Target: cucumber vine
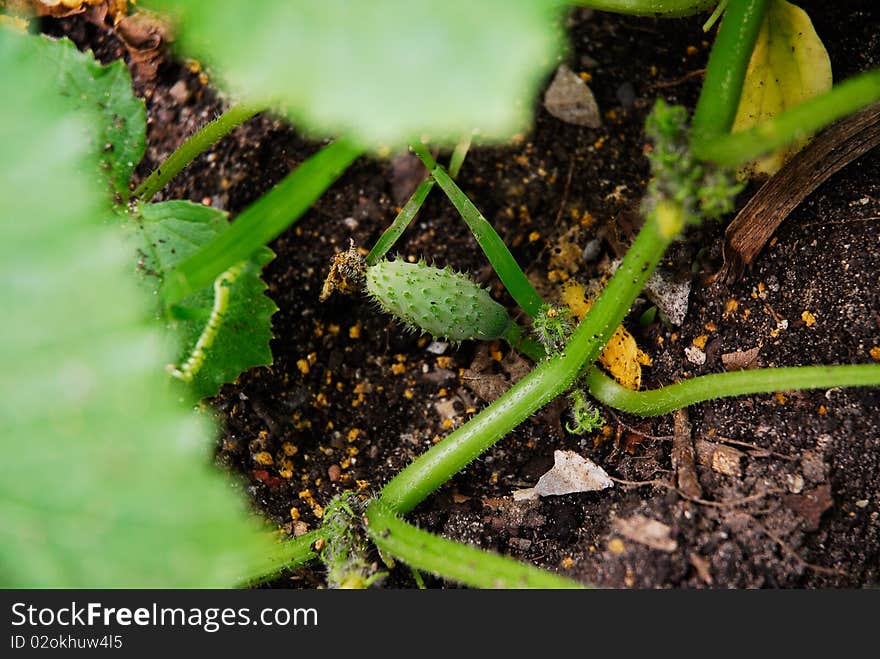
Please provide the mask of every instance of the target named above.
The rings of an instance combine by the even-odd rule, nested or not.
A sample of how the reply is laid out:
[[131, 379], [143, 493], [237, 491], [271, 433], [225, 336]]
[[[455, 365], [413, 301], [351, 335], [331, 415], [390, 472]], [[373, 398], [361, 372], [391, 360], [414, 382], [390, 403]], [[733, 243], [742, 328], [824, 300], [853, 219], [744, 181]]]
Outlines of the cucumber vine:
[[[711, 374], [644, 392], [626, 389], [603, 372], [596, 361], [673, 241], [690, 225], [729, 214], [743, 185], [734, 178], [735, 167], [790, 143], [880, 99], [880, 71], [868, 71], [742, 132], [731, 133], [753, 53], [770, 0], [583, 0], [578, 4], [636, 15], [683, 16], [717, 7], [710, 24], [723, 14], [692, 119], [685, 108], [657, 101], [644, 127], [652, 146], [647, 154], [652, 174], [640, 208], [645, 222], [609, 281], [579, 323], [568, 309], [543, 300], [497, 232], [455, 181], [470, 147], [474, 120], [488, 116], [485, 134], [498, 138], [523, 128], [520, 92], [536, 85], [558, 53], [557, 3], [510, 3], [494, 0], [480, 11], [510, 13], [509, 29], [522, 36], [517, 52], [499, 55], [479, 30], [462, 31], [459, 36], [495, 67], [445, 67], [447, 78], [389, 75], [371, 88], [368, 74], [346, 80], [343, 76], [362, 62], [350, 57], [333, 76], [311, 76], [289, 68], [255, 77], [250, 73], [287, 60], [268, 47], [253, 57], [274, 56], [257, 67], [246, 52], [215, 50], [234, 21], [225, 21], [223, 10], [193, 1], [148, 0], [147, 4], [172, 7], [184, 21], [181, 45], [209, 58], [213, 54], [243, 99], [188, 139], [135, 189], [130, 175], [144, 153], [145, 114], [122, 65], [105, 70], [64, 41], [34, 46], [86, 71], [89, 94], [64, 93], [75, 101], [89, 97], [114, 98], [122, 80], [127, 111], [99, 104], [100, 137], [120, 146], [121, 159], [110, 150], [101, 157], [108, 174], [106, 208], [137, 240], [135, 267], [155, 295], [158, 315], [170, 329], [186, 328], [180, 365], [167, 369], [200, 397], [209, 396], [248, 367], [271, 363], [270, 320], [275, 308], [258, 273], [274, 255], [265, 245], [297, 221], [358, 157], [369, 151], [384, 154], [388, 145], [409, 144], [429, 173], [364, 259], [354, 244], [335, 259], [321, 298], [334, 292], [365, 294], [410, 329], [453, 342], [503, 339], [535, 362], [535, 368], [494, 401], [418, 457], [371, 498], [346, 490], [327, 505], [320, 528], [276, 546], [274, 553], [239, 570], [254, 582], [317, 557], [326, 565], [329, 586], [367, 588], [387, 574], [370, 556], [374, 545], [390, 568], [394, 560], [477, 587], [569, 587], [582, 585], [558, 575], [426, 532], [405, 521], [402, 517], [536, 411], [559, 396], [568, 396], [572, 410], [571, 433], [589, 433], [603, 423], [598, 403], [638, 415], [658, 415], [712, 398], [786, 389], [880, 385], [880, 365], [814, 366]], [[334, 138], [229, 223], [224, 212], [183, 201], [149, 203], [178, 172], [225, 135], [263, 110], [289, 115]], [[522, 325], [469, 276], [444, 267], [384, 258], [417, 214], [434, 187], [441, 189], [455, 207], [526, 320]], [[460, 27], [465, 0], [436, 5], [410, 3], [405, 11], [382, 2], [368, 11], [383, 11], [386, 38], [367, 44], [385, 57], [389, 71], [404, 61], [393, 37], [410, 36], [410, 23], [397, 23], [398, 13], [415, 12], [412, 26], [433, 17], [451, 31]], [[446, 168], [437, 162], [427, 146], [412, 135], [435, 135], [434, 146], [448, 146], [464, 133]], [[277, 47], [301, 55], [333, 39], [305, 37]], [[223, 332], [233, 311], [250, 332]], [[255, 23], [271, 34], [274, 26], [259, 9]], [[468, 98], [449, 100], [447, 89], [469, 89]], [[386, 99], [405, 96], [412, 104], [389, 104]], [[445, 53], [451, 62], [460, 52]]]
[[[454, 342], [503, 338], [536, 360], [536, 368], [497, 400], [404, 469], [366, 506], [350, 493], [340, 496], [328, 507], [320, 557], [328, 567], [329, 584], [367, 586], [382, 575], [364, 559], [366, 546], [356, 518], [363, 513], [366, 533], [381, 550], [403, 558], [413, 567], [443, 574], [475, 585], [565, 583], [505, 559], [459, 545], [416, 529], [399, 518], [547, 402], [567, 391], [574, 420], [565, 427], [571, 433], [591, 432], [603, 422], [587, 392], [606, 404], [640, 414], [666, 413], [696, 399], [774, 389], [784, 380], [788, 388], [816, 386], [817, 369], [823, 369], [824, 381], [850, 385], [880, 384], [880, 367], [866, 366], [779, 369], [705, 376], [650, 392], [628, 391], [601, 372], [594, 362], [673, 240], [686, 226], [729, 213], [743, 185], [734, 181], [732, 163], [714, 164], [712, 140], [739, 141], [729, 133], [745, 74], [745, 70], [768, 0], [742, 0], [728, 5], [712, 53], [704, 87], [690, 128], [686, 109], [657, 101], [644, 130], [654, 146], [648, 154], [652, 175], [642, 206], [645, 223], [611, 280], [577, 326], [568, 309], [550, 306], [541, 299], [499, 235], [454, 181], [468, 148], [466, 141], [454, 154], [448, 173], [418, 141], [411, 146], [430, 173], [364, 260], [353, 246], [335, 261], [323, 299], [335, 288], [348, 292], [364, 289], [382, 310], [396, 316], [406, 327]], [[531, 338], [485, 290], [465, 275], [425, 264], [383, 259], [417, 213], [435, 183], [445, 192], [473, 233], [508, 292], [532, 321]], [[229, 250], [234, 232], [230, 232], [182, 267], [180, 272], [198, 273], [195, 263], [213, 260], [215, 269], [245, 249]], [[338, 164], [344, 168], [359, 152], [340, 143]], [[712, 3], [681, 3], [661, 9], [682, 14]], [[479, 570], [457, 570], [446, 557], [458, 555]], [[302, 543], [293, 542], [293, 555], [303, 555]], [[195, 282], [204, 282], [205, 275], [186, 274]], [[249, 220], [246, 212], [238, 223], [243, 231]], [[182, 296], [165, 288], [169, 301]], [[257, 232], [263, 242], [272, 234]]]

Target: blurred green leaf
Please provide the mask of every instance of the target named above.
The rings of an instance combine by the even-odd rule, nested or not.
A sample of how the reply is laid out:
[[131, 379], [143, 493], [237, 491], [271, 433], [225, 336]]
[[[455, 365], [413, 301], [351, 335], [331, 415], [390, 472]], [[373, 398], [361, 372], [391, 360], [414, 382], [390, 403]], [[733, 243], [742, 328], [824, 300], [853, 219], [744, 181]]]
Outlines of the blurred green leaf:
[[[249, 367], [271, 364], [271, 317], [278, 308], [265, 294], [267, 287], [260, 275], [263, 266], [274, 258], [274, 252], [263, 246], [239, 267], [231, 269], [228, 276], [219, 285], [228, 287], [228, 303], [217, 317], [216, 333], [203, 351], [205, 360], [193, 373], [191, 381], [195, 395], [200, 398], [215, 395], [223, 383], [231, 382]], [[158, 292], [165, 274], [192, 255], [213, 238], [228, 229], [226, 214], [216, 209], [186, 201], [170, 201], [139, 206], [137, 215], [129, 224], [134, 230], [139, 251], [138, 266], [153, 292]], [[180, 349], [175, 364], [180, 368], [192, 354], [205, 330], [215, 306], [215, 286], [209, 286], [179, 302], [177, 318], [170, 321], [170, 330], [180, 338]]]
[[560, 4], [554, 0], [447, 0], [439, 3], [402, 0], [347, 1], [343, 0], [296, 0], [256, 3], [240, 0], [213, 3], [194, 0], [152, 0], [145, 4], [168, 11], [178, 20], [180, 51], [212, 65], [231, 90], [250, 103], [279, 104], [302, 126], [324, 135], [350, 134], [368, 147], [397, 146], [426, 135], [435, 143], [455, 143], [474, 128], [485, 138], [503, 139], [528, 128], [538, 84], [555, 65], [565, 39], [556, 19]]
[[4, 353], [0, 382], [0, 536], [0, 586], [9, 587], [226, 587], [235, 585], [272, 551], [268, 538], [226, 476], [211, 464], [210, 445], [214, 429], [208, 419], [191, 411], [191, 398], [162, 371], [161, 334], [146, 322], [150, 303], [131, 275], [131, 251], [114, 229], [96, 220], [108, 215], [108, 203], [94, 172], [100, 154], [83, 138], [88, 122], [65, 111], [52, 64], [36, 56], [31, 39], [0, 29], [0, 98], [15, 100], [0, 104], [0, 303], [3, 313], [0, 340]]
[[96, 140], [100, 156], [100, 167], [106, 174], [115, 192], [127, 198], [131, 175], [145, 153], [146, 115], [144, 101], [134, 95], [129, 71], [121, 59], [106, 66], [100, 64], [91, 53], [82, 53], [69, 39], [55, 40], [44, 36], [30, 41], [39, 57], [51, 62], [59, 94], [67, 99], [73, 109], [95, 113], [94, 123], [90, 123], [89, 139]]

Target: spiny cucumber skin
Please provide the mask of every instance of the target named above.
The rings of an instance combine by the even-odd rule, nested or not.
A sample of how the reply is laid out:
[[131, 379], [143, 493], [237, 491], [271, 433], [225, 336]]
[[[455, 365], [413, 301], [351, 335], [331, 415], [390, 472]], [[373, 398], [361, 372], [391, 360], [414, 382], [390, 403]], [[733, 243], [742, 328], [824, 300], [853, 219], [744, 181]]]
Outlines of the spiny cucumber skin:
[[441, 269], [421, 263], [411, 263], [401, 260], [380, 262], [366, 269], [366, 284], [368, 293], [384, 310], [401, 320], [409, 327], [430, 333], [433, 337], [455, 342], [467, 340], [489, 340], [502, 338], [511, 322], [506, 309], [491, 298], [488, 292], [464, 275], [447, 268]]

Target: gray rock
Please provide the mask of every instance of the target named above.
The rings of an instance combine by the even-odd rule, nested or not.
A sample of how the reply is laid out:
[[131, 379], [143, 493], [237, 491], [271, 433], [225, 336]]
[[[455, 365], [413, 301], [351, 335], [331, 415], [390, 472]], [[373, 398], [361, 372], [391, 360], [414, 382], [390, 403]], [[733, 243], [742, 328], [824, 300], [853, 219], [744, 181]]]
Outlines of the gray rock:
[[545, 94], [544, 101], [545, 107], [550, 114], [559, 119], [568, 123], [597, 129], [601, 124], [599, 109], [592, 92], [585, 82], [564, 64], [559, 66], [553, 80]]

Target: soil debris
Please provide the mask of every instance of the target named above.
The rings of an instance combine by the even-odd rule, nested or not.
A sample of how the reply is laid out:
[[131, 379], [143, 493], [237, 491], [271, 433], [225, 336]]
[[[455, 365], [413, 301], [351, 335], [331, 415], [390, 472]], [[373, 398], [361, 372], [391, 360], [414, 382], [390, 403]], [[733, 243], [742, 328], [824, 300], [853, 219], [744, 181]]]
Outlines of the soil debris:
[[672, 536], [672, 530], [670, 526], [661, 522], [640, 514], [636, 514], [628, 518], [618, 518], [614, 520], [612, 527], [615, 532], [633, 541], [667, 553], [677, 551], [678, 543]]
[[644, 292], [658, 308], [663, 315], [674, 325], [679, 326], [683, 324], [688, 310], [688, 306], [691, 289], [691, 281], [689, 277], [685, 278], [659, 267], [649, 279], [645, 286]]
[[760, 346], [755, 347], [747, 350], [739, 350], [732, 352], [722, 354], [721, 359], [724, 369], [728, 371], [736, 371], [756, 368], [760, 366], [759, 360]]
[[[136, 70], [139, 76], [147, 80], [154, 79], [162, 59], [162, 53], [169, 29], [167, 25], [153, 14], [141, 12], [122, 17], [115, 26], [118, 35], [128, 51], [132, 65]], [[175, 95], [175, 88], [181, 88], [186, 89], [186, 82], [180, 79], [171, 89], [172, 96], [180, 105], [184, 105], [189, 99], [189, 94], [183, 95], [179, 91]]]
[[804, 529], [808, 531], [817, 531], [823, 513], [832, 507], [834, 502], [829, 484], [824, 484], [800, 494], [790, 494], [783, 497], [786, 506], [799, 515], [805, 522]]
[[687, 410], [678, 410], [673, 414], [674, 424], [674, 429], [672, 455], [672, 464], [675, 471], [679, 490], [687, 496], [694, 498], [702, 498], [702, 490], [697, 475], [695, 465], [695, 454], [691, 426], [688, 420]]
[[554, 455], [554, 467], [542, 476], [534, 487], [514, 491], [513, 496], [515, 501], [529, 501], [548, 496], [556, 496], [566, 494], [595, 491], [613, 487], [613, 482], [605, 471], [593, 462], [572, 451], [565, 451], [555, 450]]

